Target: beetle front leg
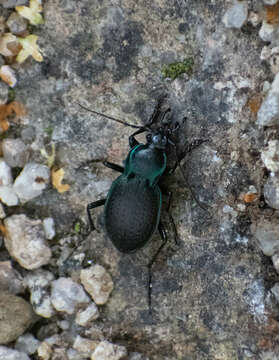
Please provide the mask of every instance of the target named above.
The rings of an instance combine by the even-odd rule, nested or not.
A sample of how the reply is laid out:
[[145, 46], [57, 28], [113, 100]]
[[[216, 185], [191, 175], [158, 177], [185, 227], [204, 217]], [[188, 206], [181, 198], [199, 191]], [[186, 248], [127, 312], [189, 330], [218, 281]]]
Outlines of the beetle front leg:
[[130, 148], [132, 148], [139, 144], [139, 143], [135, 138], [135, 136], [140, 134], [148, 130], [144, 129], [146, 128], [141, 128], [138, 130], [130, 136], [129, 137], [129, 144]]
[[116, 164], [106, 161], [104, 161], [103, 164], [105, 166], [121, 173], [125, 172], [124, 171], [124, 167], [120, 166], [121, 165]]
[[151, 308], [151, 304], [152, 286], [152, 266], [156, 260], [159, 254], [166, 244], [168, 239], [167, 237], [167, 233], [164, 225], [160, 220], [158, 227], [159, 232], [162, 240], [163, 242], [153, 257], [148, 265], [148, 300], [149, 310], [150, 314], [152, 312]]
[[106, 199], [102, 199], [91, 203], [87, 205], [87, 213], [89, 221], [91, 231], [96, 230], [92, 219], [90, 210], [97, 207], [104, 205], [106, 201]]

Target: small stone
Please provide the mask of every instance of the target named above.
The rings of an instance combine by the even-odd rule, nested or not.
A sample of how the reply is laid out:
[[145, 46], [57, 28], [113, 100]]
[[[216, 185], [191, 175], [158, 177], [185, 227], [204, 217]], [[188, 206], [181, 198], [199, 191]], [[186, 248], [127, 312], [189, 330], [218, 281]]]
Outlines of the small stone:
[[7, 84], [12, 88], [16, 85], [17, 81], [16, 74], [14, 70], [8, 65], [2, 65], [0, 68], [0, 78]]
[[[0, 81], [0, 105], [6, 104], [8, 100], [9, 86], [5, 83], [6, 82]], [[0, 62], [0, 69], [1, 67], [1, 60]]]
[[272, 222], [262, 219], [264, 220], [260, 220], [257, 224], [252, 224], [251, 229], [251, 230], [257, 241], [260, 248], [263, 252], [265, 255], [270, 256], [274, 255], [275, 253], [279, 251], [279, 223]]
[[279, 272], [279, 252], [275, 252], [272, 256], [273, 265], [274, 267], [278, 274]]
[[99, 316], [99, 314], [97, 306], [96, 307], [95, 303], [91, 303], [85, 310], [81, 310], [77, 313], [75, 322], [81, 326], [86, 326], [92, 321], [98, 318]]
[[264, 186], [264, 192], [263, 190], [265, 200], [268, 205], [272, 208], [277, 209], [279, 209], [279, 180], [278, 178], [274, 176], [270, 176], [266, 182]]
[[12, 215], [4, 220], [4, 224], [6, 228], [5, 238], [4, 236], [5, 245], [10, 255], [18, 261], [21, 266], [28, 270], [36, 269], [44, 265], [48, 264], [51, 257], [51, 251], [45, 241], [42, 223], [40, 220], [32, 220], [23, 215]]
[[78, 335], [75, 340], [74, 344], [73, 345], [74, 350], [78, 351], [83, 357], [90, 357], [90, 356], [94, 351], [99, 343], [98, 341], [94, 341], [86, 338], [84, 338]]
[[248, 18], [248, 22], [249, 22], [255, 27], [261, 22], [261, 18], [258, 13], [251, 11], [249, 14]]
[[36, 352], [40, 342], [32, 335], [33, 334], [28, 333], [19, 337], [16, 342], [15, 347], [18, 351], [21, 351], [29, 355], [33, 354]]
[[28, 0], [0, 0], [0, 4], [2, 4], [4, 8], [15, 8], [17, 6], [22, 5], [26, 5], [28, 4]]
[[271, 126], [275, 125], [279, 123], [279, 75], [278, 73], [275, 77], [270, 90], [263, 101], [257, 115], [257, 124], [260, 126]]
[[107, 341], [102, 341], [97, 347], [94, 352], [91, 356], [91, 360], [118, 360], [123, 358], [128, 355], [127, 354], [127, 349], [123, 346], [119, 346], [111, 343]]
[[49, 360], [51, 357], [52, 353], [52, 349], [50, 345], [46, 342], [42, 342], [39, 346], [37, 350], [37, 353], [40, 359], [45, 360]]
[[45, 218], [43, 221], [44, 231], [45, 229], [46, 238], [50, 240], [54, 238], [55, 234], [54, 221], [54, 219], [49, 217], [50, 218]]
[[14, 183], [14, 189], [20, 199], [23, 203], [32, 199], [40, 195], [46, 187], [49, 182], [50, 178], [50, 171], [47, 166], [34, 163], [29, 163], [25, 165], [23, 170], [20, 174], [16, 179]]
[[0, 185], [11, 185], [13, 182], [13, 180], [10, 166], [3, 160], [5, 159], [0, 158]]
[[89, 268], [82, 270], [80, 276], [81, 281], [86, 290], [92, 297], [96, 304], [101, 305], [106, 303], [113, 288], [113, 283], [110, 275], [105, 268], [99, 265], [94, 265]]
[[278, 172], [279, 170], [279, 140], [270, 140], [268, 143], [268, 148], [261, 153], [261, 158], [264, 164], [267, 169], [273, 172]]
[[262, 23], [261, 30], [260, 28], [259, 34], [260, 38], [264, 41], [269, 42], [274, 42], [278, 36], [279, 30], [277, 26], [273, 24], [270, 24], [264, 20]]
[[[15, 340], [26, 331], [26, 330], [31, 324], [34, 319], [34, 314], [31, 306], [22, 298], [5, 292], [1, 292], [0, 295], [0, 344], [6, 344]], [[2, 359], [1, 355], [0, 359]]]
[[279, 283], [277, 283], [271, 288], [271, 292], [272, 292], [274, 296], [278, 303], [279, 301]]
[[12, 33], [16, 35], [21, 35], [25, 33], [27, 29], [28, 23], [26, 19], [25, 19], [17, 13], [15, 12], [13, 12], [9, 17], [6, 22], [7, 25], [11, 32]]
[[23, 292], [24, 289], [21, 277], [19, 273], [15, 270], [13, 268], [10, 261], [4, 261], [0, 262], [0, 292], [1, 292], [5, 291], [15, 295], [16, 294]]
[[82, 360], [85, 358], [80, 354], [79, 353], [79, 352], [71, 348], [67, 350], [67, 352], [68, 360]]
[[49, 286], [54, 277], [52, 273], [39, 269], [32, 273], [27, 275], [24, 282], [28, 287], [31, 293], [30, 300], [34, 310], [37, 314], [45, 318], [49, 318], [55, 314], [55, 311], [53, 307], [51, 302], [49, 290]]
[[267, 5], [274, 5], [279, 1], [277, 0], [264, 0], [264, 3]]
[[0, 359], [3, 360], [30, 360], [29, 356], [23, 352], [20, 352], [4, 346], [0, 346]]
[[248, 4], [244, 1], [235, 1], [235, 2], [226, 12], [223, 18], [223, 22], [227, 28], [233, 28], [240, 29], [245, 23], [247, 19], [248, 15]]
[[149, 360], [148, 358], [141, 354], [136, 352], [132, 352], [134, 353], [131, 353], [128, 359], [129, 360]]
[[36, 130], [33, 126], [29, 126], [25, 128], [21, 131], [21, 138], [25, 144], [31, 144], [36, 138]]
[[14, 206], [18, 205], [19, 201], [18, 197], [14, 190], [12, 186], [0, 186], [0, 200], [8, 206]]
[[70, 278], [64, 278], [62, 277], [52, 282], [51, 300], [54, 307], [57, 311], [65, 312], [69, 314], [73, 314], [77, 307], [90, 302], [90, 300], [84, 291], [81, 285], [80, 285], [75, 282]]
[[2, 147], [3, 155], [4, 159], [9, 166], [14, 167], [18, 167], [23, 168], [28, 158], [28, 149], [27, 147], [21, 139], [17, 138], [18, 139], [4, 139], [2, 142]]

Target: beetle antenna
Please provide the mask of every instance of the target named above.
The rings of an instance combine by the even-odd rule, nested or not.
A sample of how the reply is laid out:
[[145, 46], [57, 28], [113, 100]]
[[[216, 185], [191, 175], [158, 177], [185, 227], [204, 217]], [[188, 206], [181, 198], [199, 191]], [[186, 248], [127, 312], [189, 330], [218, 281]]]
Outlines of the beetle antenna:
[[87, 110], [87, 111], [95, 114], [98, 115], [102, 116], [110, 120], [112, 120], [122, 124], [130, 127], [139, 129], [143, 127], [141, 126], [134, 125], [122, 120], [118, 119], [115, 118], [104, 114], [90, 109], [84, 106], [79, 103], [78, 104], [82, 109]]

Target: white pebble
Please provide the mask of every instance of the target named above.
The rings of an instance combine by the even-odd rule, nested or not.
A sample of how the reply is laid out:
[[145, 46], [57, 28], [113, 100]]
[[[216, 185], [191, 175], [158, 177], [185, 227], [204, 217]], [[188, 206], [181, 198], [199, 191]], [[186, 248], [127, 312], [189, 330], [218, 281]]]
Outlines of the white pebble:
[[39, 196], [46, 187], [49, 182], [50, 178], [50, 171], [48, 167], [44, 165], [33, 163], [29, 163], [25, 165], [23, 170], [20, 174], [16, 179], [14, 183], [14, 189], [20, 200], [23, 203], [36, 197]]
[[75, 321], [78, 324], [81, 326], [85, 326], [89, 324], [92, 321], [98, 318], [99, 316], [99, 314], [97, 306], [96, 307], [95, 303], [91, 303], [85, 310], [81, 310], [77, 313]]
[[55, 234], [54, 219], [49, 217], [50, 218], [45, 218], [43, 221], [44, 231], [45, 229], [46, 238], [50, 240], [54, 238]]
[[113, 283], [110, 275], [105, 268], [99, 265], [94, 265], [89, 268], [82, 270], [80, 274], [80, 278], [83, 285], [87, 291], [92, 297], [96, 304], [101, 305], [106, 303], [113, 288]]
[[82, 355], [88, 357], [93, 353], [96, 348], [98, 344], [98, 342], [85, 338], [82, 337], [78, 335], [75, 340], [74, 345], [73, 343], [73, 348], [77, 351]]
[[13, 180], [11, 172], [11, 167], [3, 160], [5, 159], [0, 159], [0, 185], [11, 185], [13, 182]]
[[91, 357], [91, 360], [118, 360], [123, 358], [128, 355], [127, 354], [127, 349], [123, 346], [119, 346], [111, 343], [107, 341], [101, 341], [95, 350]]
[[0, 186], [0, 200], [5, 204], [8, 206], [14, 206], [18, 205], [19, 201], [18, 197], [12, 186], [11, 185], [9, 186]]
[[20, 215], [12, 215], [4, 220], [4, 224], [6, 228], [6, 233], [4, 239], [6, 248], [11, 256], [17, 260], [20, 265], [26, 269], [31, 270], [36, 269], [44, 265], [48, 264], [51, 257], [51, 251], [45, 241], [44, 233], [42, 224], [40, 220], [31, 220], [22, 214]]
[[70, 278], [64, 278], [62, 277], [52, 282], [51, 298], [52, 304], [57, 311], [65, 312], [69, 314], [73, 314], [77, 307], [90, 302], [89, 298], [84, 291], [81, 285], [80, 285], [75, 282]]
[[12, 349], [5, 346], [1, 346], [0, 344], [0, 359], [3, 360], [30, 360], [29, 356], [23, 352], [22, 352], [15, 350]]

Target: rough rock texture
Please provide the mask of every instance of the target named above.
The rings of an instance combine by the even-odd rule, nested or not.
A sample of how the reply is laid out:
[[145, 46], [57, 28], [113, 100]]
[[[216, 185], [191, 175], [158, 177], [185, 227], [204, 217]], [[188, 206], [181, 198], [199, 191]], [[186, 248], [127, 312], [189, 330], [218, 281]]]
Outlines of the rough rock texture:
[[[21, 335], [22, 335], [31, 324], [35, 317], [30, 304], [20, 297], [7, 293], [1, 291], [0, 298], [0, 344], [6, 344], [17, 339]], [[3, 358], [0, 356], [1, 360]]]
[[[261, 40], [259, 33], [264, 14], [263, 1], [247, 0], [248, 11], [258, 15], [259, 21], [256, 27], [249, 20], [239, 29], [226, 28], [221, 20], [234, 1], [208, 0], [185, 0], [153, 1], [139, 0], [67, 1], [54, 0], [43, 2], [45, 24], [35, 29], [45, 60], [39, 64], [29, 59], [17, 68], [16, 100], [25, 104], [28, 112], [27, 123], [11, 128], [31, 144], [30, 162], [45, 163], [40, 151], [55, 144], [57, 165], [65, 170], [65, 183], [70, 184], [70, 190], [62, 194], [50, 188], [24, 204], [20, 211], [36, 218], [53, 217], [58, 240], [52, 243], [53, 256], [46, 269], [58, 276], [71, 277], [90, 264], [101, 264], [111, 275], [115, 287], [97, 320], [105, 339], [127, 348], [128, 352], [138, 352], [152, 360], [211, 360], [267, 359], [267, 354], [278, 354], [278, 304], [272, 301], [270, 290], [279, 279], [270, 259], [263, 254], [250, 230], [251, 223], [258, 224], [262, 218], [272, 224], [278, 213], [267, 205], [262, 195], [266, 174], [260, 153], [270, 139], [278, 140], [277, 122], [278, 92], [269, 97], [262, 93], [264, 81], [273, 83], [274, 77], [267, 62], [259, 57], [266, 40], [278, 40], [278, 25], [264, 26]], [[179, 237], [178, 246], [174, 243], [173, 230], [166, 212], [168, 197], [164, 201], [161, 219], [167, 225], [169, 242], [153, 265], [151, 316], [148, 307], [147, 291], [148, 275], [147, 266], [162, 242], [157, 232], [144, 249], [129, 255], [118, 253], [105, 234], [101, 207], [91, 211], [98, 232], [85, 232], [86, 204], [105, 197], [112, 182], [119, 174], [103, 166], [102, 161], [107, 160], [121, 165], [129, 150], [128, 138], [135, 130], [81, 109], [78, 102], [100, 112], [140, 125], [148, 122], [158, 98], [166, 93], [172, 110], [171, 123], [180, 123], [180, 130], [172, 135], [181, 155], [193, 140], [202, 139], [203, 143], [185, 156], [180, 165], [194, 193], [207, 210], [200, 208], [193, 199], [179, 169], [165, 179], [166, 187], [173, 192], [171, 210]], [[162, 68], [190, 58], [194, 61], [191, 73], [181, 75], [174, 80], [163, 77]], [[244, 197], [252, 184], [260, 195], [254, 202]], [[37, 330], [40, 334], [56, 326], [55, 320]], [[262, 100], [264, 104], [258, 125], [257, 113]], [[267, 113], [272, 126], [265, 130]], [[170, 167], [176, 161], [170, 149]], [[80, 330], [71, 327], [71, 334], [78, 335]], [[268, 101], [273, 107], [274, 112], [268, 111]], [[3, 248], [3, 257], [9, 256]], [[84, 261], [80, 254], [86, 253]]]

